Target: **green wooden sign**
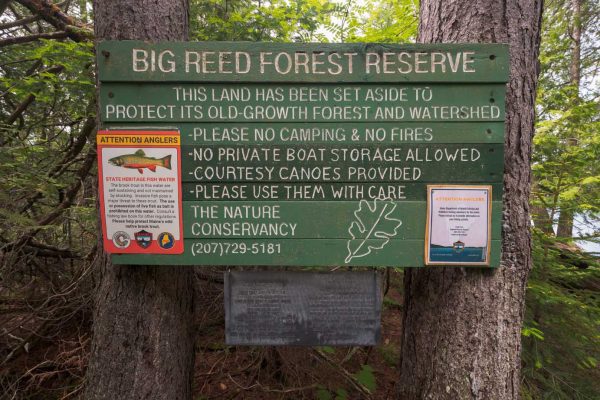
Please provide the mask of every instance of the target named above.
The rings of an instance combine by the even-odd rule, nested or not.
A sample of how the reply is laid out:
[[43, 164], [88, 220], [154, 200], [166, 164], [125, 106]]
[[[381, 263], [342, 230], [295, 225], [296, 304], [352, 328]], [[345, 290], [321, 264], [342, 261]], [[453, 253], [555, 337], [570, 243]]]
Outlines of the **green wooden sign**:
[[[489, 185], [491, 192], [489, 267], [499, 265], [502, 203], [505, 83], [508, 79], [508, 47], [492, 44], [416, 45], [358, 44], [290, 44], [227, 42], [144, 43], [136, 41], [100, 42], [97, 53], [102, 127], [108, 130], [180, 131], [181, 187], [184, 249], [182, 254], [112, 254], [113, 263], [216, 265], [361, 266], [423, 267], [428, 207], [428, 185]], [[469, 219], [469, 214], [462, 211], [451, 215]], [[461, 241], [455, 242], [455, 252], [463, 251]], [[149, 158], [150, 162], [161, 165], [158, 158]], [[149, 177], [154, 171], [139, 169]], [[440, 215], [449, 215], [446, 207]]]
[[178, 128], [182, 131], [182, 145], [223, 145], [236, 144], [249, 145], [253, 144], [294, 145], [323, 144], [357, 144], [361, 145], [376, 144], [462, 143], [494, 143], [503, 144], [504, 136], [504, 122], [478, 122], [455, 122], [451, 124], [444, 122], [324, 122], [287, 122], [223, 123], [177, 123]]
[[254, 122], [285, 121], [293, 122], [334, 121], [347, 122], [420, 121], [444, 121], [448, 122], [471, 121], [504, 121], [504, 84], [485, 84], [469, 85], [467, 90], [457, 91], [455, 85], [443, 84], [426, 86], [421, 84], [370, 85], [256, 84], [152, 84], [108, 83], [101, 86], [100, 95], [102, 119], [107, 122], [229, 122], [233, 121]]
[[[384, 197], [394, 199], [398, 201], [417, 201], [425, 204], [426, 198], [427, 183], [401, 182], [379, 183], [328, 183], [320, 182], [288, 183], [250, 183], [246, 182], [236, 183], [197, 183], [183, 182], [183, 201], [271, 201], [292, 200], [297, 202], [302, 201], [358, 201], [362, 199], [371, 200]], [[502, 202], [502, 182], [491, 183], [492, 189], [493, 201]]]
[[[339, 201], [319, 202], [313, 201], [299, 202], [295, 201], [277, 202], [247, 202], [201, 201], [199, 202], [185, 202], [183, 212], [185, 222], [190, 220], [184, 227], [184, 238], [262, 238], [276, 235], [283, 238], [312, 239], [350, 239], [349, 227], [356, 209], [356, 201]], [[425, 225], [421, 222], [426, 218], [425, 202], [400, 201], [394, 203], [401, 212], [411, 216], [413, 218], [403, 220], [402, 228], [394, 238], [399, 239], [423, 239], [425, 232]], [[495, 223], [491, 239], [500, 239], [501, 202], [494, 202], [492, 219]], [[361, 232], [357, 239], [365, 238], [368, 232]], [[298, 216], [302, 216], [303, 221], [298, 221]]]
[[299, 44], [231, 42], [190, 42], [148, 43], [139, 41], [99, 42], [97, 54], [99, 71], [102, 81], [111, 82], [312, 82], [333, 83], [337, 82], [360, 83], [391, 82], [491, 82], [502, 83], [508, 81], [508, 46], [495, 44], [421, 44], [417, 45], [373, 44], [325, 44], [309, 43]]

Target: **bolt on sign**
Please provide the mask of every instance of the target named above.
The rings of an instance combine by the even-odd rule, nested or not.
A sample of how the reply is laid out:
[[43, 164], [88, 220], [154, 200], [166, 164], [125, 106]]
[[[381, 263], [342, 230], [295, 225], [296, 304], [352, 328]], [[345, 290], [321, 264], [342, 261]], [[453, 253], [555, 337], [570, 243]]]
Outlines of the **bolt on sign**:
[[[267, 43], [110, 41], [99, 43], [98, 58], [102, 126], [98, 139], [105, 247], [117, 264], [268, 265], [311, 266], [370, 266], [481, 265], [493, 267], [499, 265], [501, 229], [505, 85], [508, 79], [508, 46], [497, 44], [440, 44], [406, 45], [372, 44], [283, 44]], [[155, 145], [142, 142], [155, 137]]]

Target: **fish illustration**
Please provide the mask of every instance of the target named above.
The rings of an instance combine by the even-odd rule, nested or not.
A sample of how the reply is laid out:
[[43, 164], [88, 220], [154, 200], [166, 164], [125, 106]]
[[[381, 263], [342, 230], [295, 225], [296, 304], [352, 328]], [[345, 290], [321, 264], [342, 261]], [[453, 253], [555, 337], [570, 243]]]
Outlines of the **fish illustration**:
[[158, 166], [171, 169], [171, 155], [168, 155], [162, 158], [147, 157], [142, 149], [138, 149], [135, 153], [118, 156], [108, 160], [109, 164], [126, 168], [137, 169], [141, 175], [143, 173], [143, 169], [146, 168], [156, 173], [156, 167]]

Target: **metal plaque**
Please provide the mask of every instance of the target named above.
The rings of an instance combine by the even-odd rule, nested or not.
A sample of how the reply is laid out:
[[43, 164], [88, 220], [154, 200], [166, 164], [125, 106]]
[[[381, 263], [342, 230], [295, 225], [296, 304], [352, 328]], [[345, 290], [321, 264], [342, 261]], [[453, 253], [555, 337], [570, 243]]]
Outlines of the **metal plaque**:
[[382, 301], [380, 276], [375, 272], [339, 272], [331, 273], [272, 271], [225, 272], [225, 300], [226, 344], [231, 345], [274, 345], [331, 346], [376, 345], [380, 337], [381, 305]]

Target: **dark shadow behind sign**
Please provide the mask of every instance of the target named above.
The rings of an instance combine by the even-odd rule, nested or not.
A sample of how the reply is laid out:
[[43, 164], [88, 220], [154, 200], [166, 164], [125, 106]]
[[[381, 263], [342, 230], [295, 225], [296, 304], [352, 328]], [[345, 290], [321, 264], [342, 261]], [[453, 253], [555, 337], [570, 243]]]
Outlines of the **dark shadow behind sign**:
[[290, 345], [313, 346], [327, 345], [348, 346], [360, 346], [377, 345], [381, 332], [380, 324], [382, 299], [380, 275], [375, 272], [339, 272], [333, 273], [270, 271], [225, 272], [225, 300], [226, 344], [231, 345]]

